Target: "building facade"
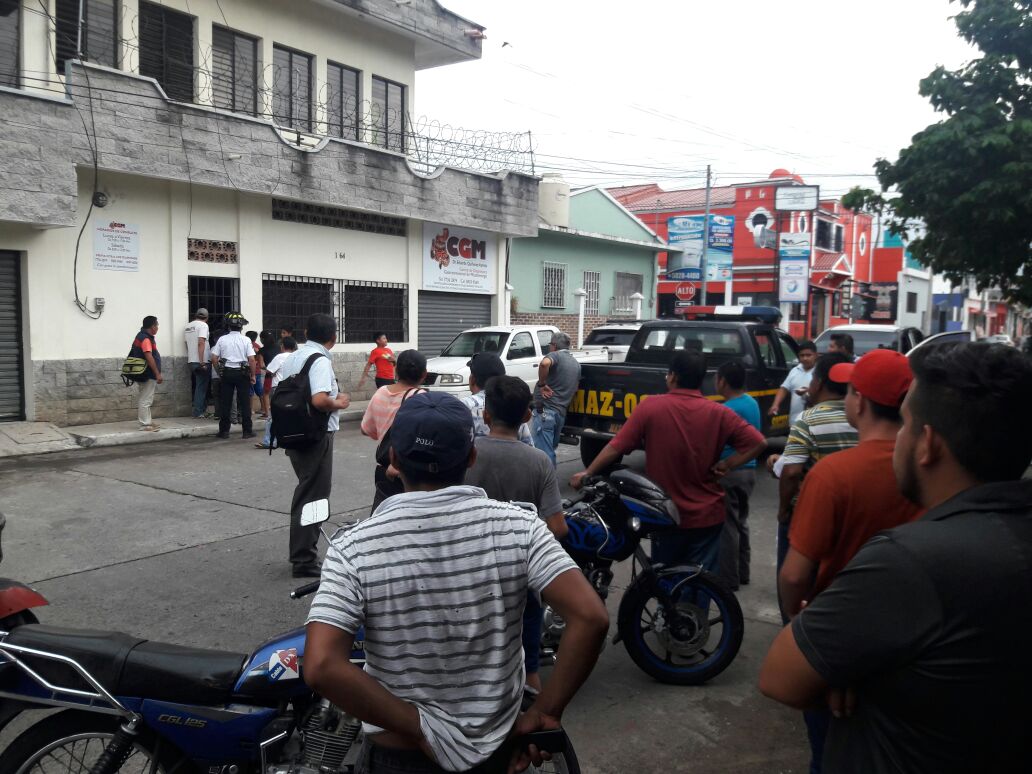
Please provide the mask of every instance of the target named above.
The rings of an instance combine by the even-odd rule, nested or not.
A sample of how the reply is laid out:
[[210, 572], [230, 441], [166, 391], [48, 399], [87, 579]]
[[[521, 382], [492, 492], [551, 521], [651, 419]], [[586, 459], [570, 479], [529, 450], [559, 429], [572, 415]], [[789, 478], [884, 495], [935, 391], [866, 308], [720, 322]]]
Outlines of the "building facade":
[[506, 314], [504, 252], [507, 238], [537, 233], [537, 180], [508, 142], [496, 161], [489, 143], [472, 151], [461, 138], [426, 133], [410, 111], [416, 70], [478, 59], [483, 29], [428, 0], [401, 4], [387, 0], [297, 0], [288, 4], [266, 0], [116, 0], [0, 2], [0, 111], [9, 134], [0, 143], [0, 295], [12, 312], [0, 317], [0, 360], [11, 373], [0, 401], [0, 417], [81, 424], [135, 417], [134, 391], [124, 388], [117, 373], [144, 315], [157, 315], [166, 382], [158, 388], [155, 415], [185, 414], [190, 402], [183, 330], [197, 306], [209, 308], [214, 331], [224, 313], [238, 308], [257, 330], [302, 325], [311, 312], [330, 312], [339, 324], [334, 363], [343, 390], [353, 387], [375, 332], [386, 331], [395, 348], [434, 348], [471, 323], [500, 322]]
[[[609, 319], [633, 319], [654, 316], [659, 251], [667, 249], [667, 245], [603, 189], [595, 187], [564, 194], [560, 186], [558, 197], [568, 196], [568, 212], [542, 207], [542, 218], [536, 238], [512, 239], [509, 262], [509, 281], [511, 288], [511, 320], [513, 324], [555, 325], [576, 340], [579, 326], [580, 298], [576, 291], [585, 291], [584, 335]], [[541, 199], [557, 195], [550, 184], [542, 183]]]

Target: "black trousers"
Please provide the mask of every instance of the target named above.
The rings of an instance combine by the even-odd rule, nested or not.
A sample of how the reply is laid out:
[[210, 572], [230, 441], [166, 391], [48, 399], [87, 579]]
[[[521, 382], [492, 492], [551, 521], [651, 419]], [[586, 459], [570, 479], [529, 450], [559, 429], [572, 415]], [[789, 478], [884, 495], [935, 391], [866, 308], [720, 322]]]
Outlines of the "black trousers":
[[250, 404], [250, 378], [246, 370], [242, 368], [227, 368], [223, 368], [219, 398], [219, 432], [224, 434], [229, 432], [231, 425], [231, 419], [233, 396], [236, 395], [237, 408], [244, 435], [252, 432], [252, 424]]
[[319, 525], [301, 526], [300, 521], [302, 510], [305, 504], [329, 497], [331, 492], [334, 432], [328, 432], [322, 439], [309, 447], [285, 450], [298, 479], [292, 500], [291, 511], [289, 544], [290, 562], [296, 566], [312, 565], [317, 561], [317, 546], [320, 535]]
[[374, 380], [377, 388], [378, 388], [396, 383], [394, 379], [390, 379], [375, 377]]

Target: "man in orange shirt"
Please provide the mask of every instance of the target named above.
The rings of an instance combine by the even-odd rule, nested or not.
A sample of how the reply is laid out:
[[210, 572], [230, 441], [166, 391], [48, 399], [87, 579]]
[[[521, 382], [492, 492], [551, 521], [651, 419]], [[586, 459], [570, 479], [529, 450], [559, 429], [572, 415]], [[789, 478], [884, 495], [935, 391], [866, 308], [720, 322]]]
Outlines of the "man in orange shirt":
[[377, 389], [381, 387], [395, 382], [395, 356], [392, 350], [387, 346], [388, 340], [386, 333], [381, 332], [376, 334], [374, 341], [376, 346], [371, 352], [358, 384], [358, 389], [361, 389], [372, 368], [375, 367], [375, 382]]
[[[899, 492], [891, 461], [901, 422], [900, 407], [913, 379], [906, 356], [891, 350], [873, 350], [855, 363], [841, 363], [831, 367], [830, 376], [835, 382], [850, 383], [844, 405], [848, 422], [858, 430], [859, 444], [820, 460], [806, 476], [794, 511], [789, 536], [790, 547], [777, 581], [786, 615], [796, 617], [804, 605], [825, 589], [872, 535], [918, 518], [922, 510]], [[810, 772], [819, 772], [830, 715], [825, 709], [805, 712], [813, 756]]]

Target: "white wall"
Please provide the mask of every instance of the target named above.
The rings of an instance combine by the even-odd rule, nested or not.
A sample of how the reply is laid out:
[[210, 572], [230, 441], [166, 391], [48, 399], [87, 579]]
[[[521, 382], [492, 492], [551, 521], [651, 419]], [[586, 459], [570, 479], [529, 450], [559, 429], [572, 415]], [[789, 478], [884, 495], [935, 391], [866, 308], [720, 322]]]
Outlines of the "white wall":
[[[932, 304], [932, 280], [929, 273], [906, 269], [898, 273], [897, 324], [906, 327], [915, 327], [927, 332], [930, 324], [929, 311]], [[917, 313], [907, 313], [907, 293], [917, 293]]]

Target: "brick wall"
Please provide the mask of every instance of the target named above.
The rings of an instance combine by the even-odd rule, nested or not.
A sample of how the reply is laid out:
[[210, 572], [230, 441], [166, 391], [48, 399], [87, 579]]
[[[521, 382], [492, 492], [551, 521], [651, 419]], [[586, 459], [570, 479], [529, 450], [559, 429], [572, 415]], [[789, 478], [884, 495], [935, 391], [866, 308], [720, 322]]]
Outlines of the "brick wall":
[[[569, 335], [575, 346], [577, 336], [579, 315], [575, 314], [568, 314], [544, 312], [511, 312], [511, 325], [529, 325], [534, 326], [539, 325], [554, 326]], [[584, 330], [585, 338], [596, 327], [603, 325], [606, 321], [606, 317], [595, 315], [585, 315]]]

